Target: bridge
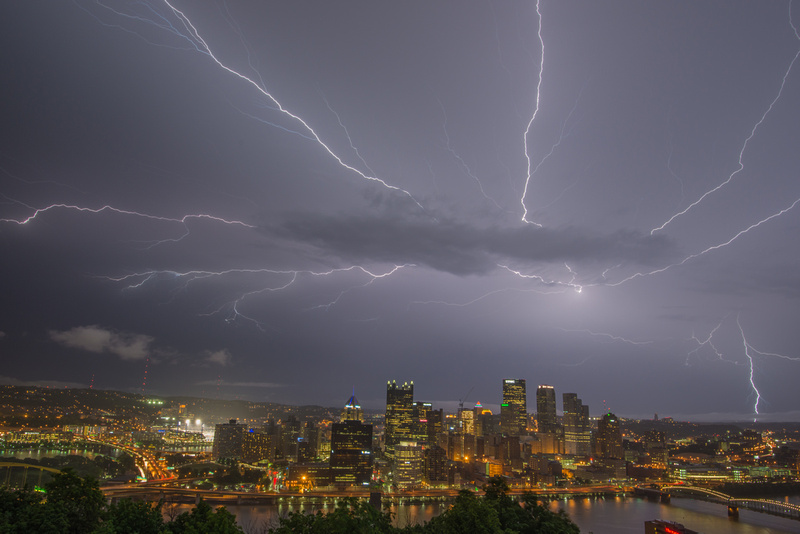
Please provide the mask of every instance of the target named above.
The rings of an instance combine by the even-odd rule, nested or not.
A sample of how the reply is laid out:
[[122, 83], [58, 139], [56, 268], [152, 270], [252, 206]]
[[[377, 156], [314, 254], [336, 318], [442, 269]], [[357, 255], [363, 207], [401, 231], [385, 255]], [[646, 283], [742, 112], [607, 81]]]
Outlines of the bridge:
[[724, 505], [727, 506], [729, 517], [738, 517], [740, 508], [797, 520], [800, 520], [800, 505], [767, 499], [752, 499], [736, 498], [727, 494], [711, 489], [685, 485], [664, 485], [659, 487], [647, 486], [636, 486], [634, 494], [651, 498], [657, 498], [662, 502], [669, 504], [671, 497], [686, 497]]
[[18, 462], [0, 462], [0, 470], [5, 469], [5, 477], [3, 477], [3, 487], [10, 487], [11, 483], [11, 474], [13, 468], [22, 468], [23, 470], [22, 487], [25, 487], [27, 483], [29, 469], [33, 469], [39, 472], [36, 486], [41, 487], [43, 472], [60, 473], [60, 470], [43, 466]]

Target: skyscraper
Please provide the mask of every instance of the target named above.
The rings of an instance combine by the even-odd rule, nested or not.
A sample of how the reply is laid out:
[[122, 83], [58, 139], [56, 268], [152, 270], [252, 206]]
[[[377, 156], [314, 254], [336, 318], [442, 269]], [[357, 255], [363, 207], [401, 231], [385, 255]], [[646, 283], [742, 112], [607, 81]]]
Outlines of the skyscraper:
[[591, 432], [589, 424], [589, 407], [584, 405], [575, 393], [564, 393], [563, 397], [565, 453], [580, 456], [587, 456], [591, 455]]
[[244, 437], [248, 430], [247, 424], [239, 424], [236, 419], [230, 419], [229, 423], [219, 424], [216, 425], [212, 452], [214, 459], [232, 458], [241, 459], [243, 455]]
[[352, 420], [363, 421], [363, 414], [362, 409], [359, 404], [357, 400], [353, 390], [353, 394], [347, 402], [342, 411], [340, 420], [343, 421], [348, 420]]
[[344, 420], [332, 425], [330, 466], [331, 470], [331, 479], [334, 484], [341, 484], [363, 486], [368, 485], [371, 479], [373, 462], [372, 449], [372, 425], [363, 423], [357, 420]]
[[527, 425], [527, 411], [526, 388], [525, 379], [505, 379], [503, 382], [503, 400], [501, 406], [501, 430], [503, 434], [519, 436], [525, 432]]
[[602, 417], [598, 422], [597, 441], [597, 451], [600, 457], [606, 459], [624, 459], [621, 429], [619, 420], [614, 414], [609, 412]]
[[394, 460], [395, 447], [402, 441], [407, 441], [411, 439], [413, 428], [414, 411], [413, 390], [413, 382], [399, 386], [393, 381], [387, 383], [385, 426], [385, 437], [386, 455], [390, 460]]
[[555, 434], [559, 432], [556, 414], [556, 399], [554, 387], [549, 385], [539, 385], [537, 389], [536, 399], [538, 432], [543, 433]]

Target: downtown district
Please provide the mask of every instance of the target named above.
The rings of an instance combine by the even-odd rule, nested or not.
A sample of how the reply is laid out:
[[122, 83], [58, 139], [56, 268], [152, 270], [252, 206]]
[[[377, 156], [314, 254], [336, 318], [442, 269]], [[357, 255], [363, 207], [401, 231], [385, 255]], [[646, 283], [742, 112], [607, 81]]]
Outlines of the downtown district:
[[0, 445], [6, 458], [25, 448], [68, 447], [89, 441], [123, 447], [137, 458], [141, 478], [182, 480], [198, 488], [238, 491], [275, 492], [381, 491], [395, 493], [479, 488], [491, 477], [501, 475], [512, 489], [549, 489], [609, 485], [624, 487], [651, 482], [682, 482], [694, 485], [790, 484], [797, 482], [800, 463], [800, 424], [696, 424], [655, 417], [651, 420], [624, 420], [609, 412], [594, 418], [576, 393], [561, 393], [561, 411], [556, 410], [559, 398], [553, 385], [540, 385], [531, 393], [530, 412], [525, 379], [504, 379], [499, 415], [478, 404], [451, 413], [414, 399], [414, 383], [387, 382], [385, 413], [362, 409], [354, 392], [341, 408], [297, 407], [268, 403], [155, 396], [93, 390], [74, 390], [0, 386]]

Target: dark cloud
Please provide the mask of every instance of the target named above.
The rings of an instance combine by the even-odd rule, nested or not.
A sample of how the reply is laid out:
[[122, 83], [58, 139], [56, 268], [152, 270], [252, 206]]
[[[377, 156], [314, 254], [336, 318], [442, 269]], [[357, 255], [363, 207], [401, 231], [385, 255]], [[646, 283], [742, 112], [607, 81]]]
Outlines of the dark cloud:
[[291, 218], [278, 232], [282, 237], [312, 244], [328, 255], [355, 262], [384, 262], [398, 264], [411, 263], [426, 266], [456, 275], [480, 275], [496, 269], [497, 265], [508, 262], [528, 264], [562, 262], [599, 263], [631, 263], [639, 265], [654, 265], [676, 255], [676, 245], [667, 237], [646, 235], [633, 231], [620, 231], [610, 235], [593, 234], [574, 228], [557, 229], [541, 228], [531, 224], [523, 224], [508, 228], [498, 227], [478, 227], [455, 221], [405, 221], [396, 219], [361, 216], [316, 216], [308, 214]]

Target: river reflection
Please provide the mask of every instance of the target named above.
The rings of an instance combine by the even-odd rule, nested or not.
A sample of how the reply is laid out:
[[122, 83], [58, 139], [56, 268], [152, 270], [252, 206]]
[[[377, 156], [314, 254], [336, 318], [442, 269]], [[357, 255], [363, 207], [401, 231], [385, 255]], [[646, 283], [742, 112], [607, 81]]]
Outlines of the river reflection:
[[[580, 528], [582, 534], [643, 534], [645, 521], [659, 519], [673, 521], [704, 534], [797, 534], [800, 530], [800, 521], [782, 518], [741, 509], [738, 521], [727, 518], [727, 509], [721, 505], [688, 499], [673, 499], [670, 505], [632, 497], [620, 498], [575, 499], [554, 501], [547, 505], [553, 511], [563, 509]], [[247, 534], [266, 532], [266, 528], [277, 525], [278, 519], [294, 511], [313, 513], [319, 510], [325, 512], [333, 509], [333, 505], [322, 506], [276, 505], [233, 505], [226, 508], [236, 515], [238, 522]], [[448, 504], [408, 504], [391, 507], [397, 526], [421, 524], [447, 510]], [[192, 509], [190, 505], [181, 505], [175, 510], [179, 513]], [[800, 503], [800, 497], [790, 497], [789, 502]]]
[[16, 458], [17, 460], [28, 459], [40, 460], [46, 458], [58, 457], [75, 455], [93, 459], [98, 456], [104, 456], [119, 457], [119, 450], [106, 447], [105, 452], [95, 452], [81, 448], [74, 448], [76, 449], [57, 450], [38, 449], [18, 450], [10, 450], [0, 451], [0, 461], [9, 461], [10, 458]]

